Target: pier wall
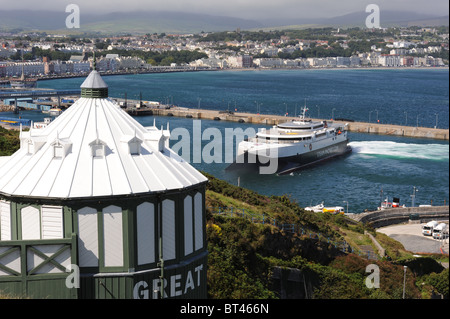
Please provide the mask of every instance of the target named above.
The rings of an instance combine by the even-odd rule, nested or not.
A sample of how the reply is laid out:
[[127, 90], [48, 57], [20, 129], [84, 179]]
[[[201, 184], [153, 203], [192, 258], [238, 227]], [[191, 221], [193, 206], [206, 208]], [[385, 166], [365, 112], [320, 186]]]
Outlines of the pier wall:
[[[242, 123], [246, 123], [268, 125], [274, 125], [295, 119], [294, 117], [265, 114], [259, 114], [239, 112], [232, 112], [212, 110], [177, 107], [169, 107], [162, 104], [159, 108], [153, 107], [140, 107], [142, 108], [128, 107], [126, 110], [129, 114], [135, 116], [143, 115], [172, 116], [199, 119], [237, 122]], [[403, 126], [399, 125], [361, 122], [355, 122], [335, 121], [333, 122], [344, 124], [348, 123], [348, 130], [351, 132], [387, 135], [407, 137], [422, 138], [441, 140], [449, 140], [449, 129], [443, 129], [424, 127]], [[137, 100], [128, 100], [128, 105], [135, 105], [140, 102]], [[7, 106], [2, 105], [0, 111], [8, 111]], [[123, 102], [125, 99], [115, 99], [119, 102]]]
[[[161, 116], [169, 116], [184, 117], [198, 119], [216, 120], [268, 125], [276, 125], [284, 122], [293, 120], [295, 118], [276, 115], [259, 114], [235, 112], [234, 113], [200, 109], [191, 109], [174, 107], [169, 109], [161, 108], [144, 108], [140, 109], [135, 109], [135, 115], [143, 114], [148, 115], [151, 109], [151, 114]], [[449, 140], [449, 129], [439, 129], [424, 127], [417, 127], [374, 123], [356, 122], [334, 121], [337, 123], [348, 124], [348, 130], [352, 132], [399, 136], [405, 137], [424, 138], [443, 140]]]
[[395, 125], [385, 124], [365, 123], [357, 122], [350, 122], [348, 126], [350, 131], [355, 132], [388, 135], [409, 137], [422, 138], [426, 138], [444, 140], [449, 140], [449, 130], [442, 129], [438, 129], [423, 127], [416, 127]]
[[413, 219], [422, 222], [427, 222], [433, 220], [449, 220], [449, 206], [431, 206], [429, 207], [419, 207], [397, 208], [385, 209], [385, 210], [356, 214], [348, 214], [347, 216], [356, 221], [371, 225], [372, 227], [376, 228], [408, 222]]

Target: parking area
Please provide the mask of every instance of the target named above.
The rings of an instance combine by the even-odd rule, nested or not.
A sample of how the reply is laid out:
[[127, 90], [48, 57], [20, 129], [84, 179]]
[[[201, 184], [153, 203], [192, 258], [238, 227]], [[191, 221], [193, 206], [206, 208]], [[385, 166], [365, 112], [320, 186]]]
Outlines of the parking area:
[[406, 250], [408, 250], [414, 253], [437, 253], [439, 254], [443, 252], [448, 255], [449, 251], [449, 238], [441, 240], [433, 239], [432, 236], [424, 236], [422, 233], [422, 226], [426, 224], [423, 223], [421, 224], [408, 224], [394, 225], [386, 227], [378, 228], [377, 231], [383, 233], [396, 240], [403, 244]]

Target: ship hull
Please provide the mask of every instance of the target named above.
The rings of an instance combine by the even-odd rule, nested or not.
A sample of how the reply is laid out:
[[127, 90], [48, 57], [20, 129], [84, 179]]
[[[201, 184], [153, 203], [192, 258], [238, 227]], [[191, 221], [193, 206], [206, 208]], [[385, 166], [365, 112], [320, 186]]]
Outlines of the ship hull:
[[273, 171], [271, 172], [280, 175], [288, 174], [292, 172], [304, 169], [321, 164], [331, 159], [351, 153], [351, 149], [348, 145], [348, 139], [344, 140], [344, 141], [314, 150], [287, 156], [282, 156], [275, 158], [258, 154], [252, 154], [247, 151], [238, 155], [236, 159], [231, 165], [227, 167], [227, 170], [261, 171], [262, 168], [271, 166]]

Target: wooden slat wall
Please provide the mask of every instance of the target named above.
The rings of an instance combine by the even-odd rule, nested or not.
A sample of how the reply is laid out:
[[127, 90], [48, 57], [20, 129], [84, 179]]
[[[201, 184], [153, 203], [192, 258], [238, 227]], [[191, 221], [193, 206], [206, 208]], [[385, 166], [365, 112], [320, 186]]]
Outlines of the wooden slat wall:
[[98, 247], [98, 229], [97, 210], [89, 207], [86, 207], [78, 210], [78, 228], [79, 234], [78, 238], [79, 256], [79, 267], [97, 267], [99, 258]]
[[42, 230], [42, 239], [54, 239], [63, 238], [63, 223], [62, 206], [41, 206]]
[[192, 198], [189, 194], [184, 200], [184, 238], [185, 242], [184, 243], [185, 255], [190, 255], [193, 251], [193, 215], [192, 202]]
[[123, 233], [122, 208], [117, 206], [112, 206], [107, 207], [103, 209], [104, 237], [104, 261], [105, 267], [123, 266], [124, 262], [123, 257]]
[[195, 250], [199, 250], [199, 249], [203, 248], [203, 197], [201, 193], [197, 193], [194, 198], [194, 207], [195, 239]]
[[0, 240], [10, 240], [12, 239], [11, 234], [11, 216], [10, 203], [4, 200], [0, 201]]
[[137, 259], [138, 265], [141, 265], [155, 262], [156, 255], [155, 248], [155, 236], [156, 238], [155, 229], [155, 219], [154, 204], [146, 202], [137, 207]]
[[162, 203], [162, 233], [163, 239], [162, 237], [163, 247], [163, 258], [165, 261], [175, 259], [176, 257], [176, 245], [175, 222], [175, 201], [166, 199]]
[[22, 231], [22, 240], [26, 240], [39, 239], [41, 238], [40, 229], [40, 212], [36, 207], [28, 206], [21, 209]]

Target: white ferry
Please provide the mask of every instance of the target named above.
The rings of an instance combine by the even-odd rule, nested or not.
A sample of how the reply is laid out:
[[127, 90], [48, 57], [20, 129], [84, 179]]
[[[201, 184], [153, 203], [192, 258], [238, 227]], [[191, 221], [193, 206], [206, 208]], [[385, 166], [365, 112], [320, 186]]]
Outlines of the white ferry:
[[256, 167], [266, 166], [273, 164], [273, 160], [279, 161], [275, 173], [280, 175], [289, 173], [351, 152], [351, 148], [348, 146], [347, 125], [332, 123], [327, 123], [327, 121], [314, 121], [305, 118], [306, 112], [308, 110], [305, 106], [302, 110], [302, 114], [298, 119], [288, 122], [276, 125], [269, 129], [264, 128], [259, 130], [255, 137], [243, 141], [239, 144], [236, 159], [227, 169], [250, 169]]

